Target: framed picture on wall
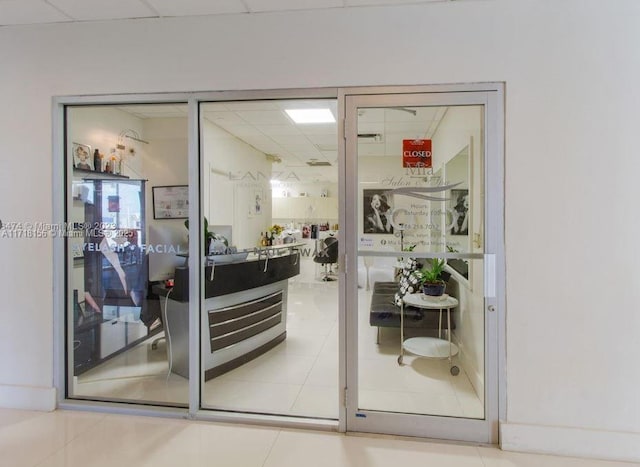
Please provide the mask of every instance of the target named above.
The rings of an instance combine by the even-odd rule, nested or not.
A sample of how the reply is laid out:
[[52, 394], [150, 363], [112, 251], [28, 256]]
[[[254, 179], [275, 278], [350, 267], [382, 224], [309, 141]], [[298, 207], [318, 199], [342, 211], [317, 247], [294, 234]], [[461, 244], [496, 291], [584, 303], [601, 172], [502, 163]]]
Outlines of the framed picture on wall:
[[262, 215], [262, 205], [264, 198], [264, 193], [262, 189], [256, 188], [253, 193], [252, 206], [250, 209], [250, 213], [254, 215]]
[[158, 186], [152, 187], [153, 207], [154, 219], [187, 219], [189, 210], [188, 185], [176, 185], [174, 186]]
[[450, 206], [450, 211], [452, 214], [452, 221], [450, 233], [452, 235], [468, 235], [469, 227], [469, 189], [451, 189]]
[[392, 208], [390, 195], [383, 190], [365, 189], [363, 192], [363, 229], [364, 233], [375, 234], [393, 234], [393, 228], [391, 224], [391, 216]]
[[85, 170], [95, 170], [92, 163], [91, 146], [74, 142], [72, 144], [72, 153], [74, 168]]

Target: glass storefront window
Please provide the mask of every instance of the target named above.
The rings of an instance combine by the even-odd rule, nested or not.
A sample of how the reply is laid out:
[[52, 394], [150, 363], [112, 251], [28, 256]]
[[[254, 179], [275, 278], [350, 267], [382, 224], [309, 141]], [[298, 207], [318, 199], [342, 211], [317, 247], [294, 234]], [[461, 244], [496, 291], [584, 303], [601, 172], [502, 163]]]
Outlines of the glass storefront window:
[[[170, 372], [162, 293], [166, 287], [165, 280], [173, 277], [175, 267], [185, 263], [181, 255], [188, 250], [188, 240], [183, 223], [188, 214], [187, 177], [187, 120], [185, 103], [168, 105], [94, 106], [68, 106], [66, 110], [66, 153], [68, 181], [67, 226], [68, 358], [67, 364], [68, 398], [147, 403], [184, 406], [188, 403], [188, 378]], [[155, 197], [158, 185], [164, 187], [165, 198]]]
[[[204, 168], [204, 212], [214, 239], [205, 263], [204, 298], [201, 320], [202, 406], [208, 409], [336, 419], [338, 415], [338, 292], [337, 269], [338, 236], [337, 103], [335, 99], [284, 99], [280, 100], [201, 103], [201, 152]], [[322, 121], [299, 121], [299, 112], [305, 118], [319, 109], [324, 113]]]

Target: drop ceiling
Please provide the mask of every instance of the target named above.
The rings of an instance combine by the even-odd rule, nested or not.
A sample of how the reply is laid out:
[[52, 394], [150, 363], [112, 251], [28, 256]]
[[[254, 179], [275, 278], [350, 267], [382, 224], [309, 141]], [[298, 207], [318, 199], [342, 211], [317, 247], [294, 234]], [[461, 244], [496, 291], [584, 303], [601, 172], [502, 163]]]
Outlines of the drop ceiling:
[[[203, 118], [266, 155], [275, 156], [274, 169], [282, 172], [293, 173], [305, 182], [337, 183], [338, 138], [337, 123], [309, 124], [296, 124], [286, 114], [285, 109], [302, 108], [329, 108], [337, 118], [337, 101], [333, 99], [312, 99], [308, 100], [280, 100], [204, 103], [201, 109]], [[417, 138], [432, 138], [446, 112], [445, 107], [400, 107], [396, 108], [374, 108], [360, 109], [358, 113], [358, 156], [391, 157], [401, 157], [402, 139]], [[145, 104], [137, 105], [117, 106], [121, 110], [143, 119], [186, 117], [186, 105]]]
[[349, 8], [367, 6], [385, 6], [441, 2], [450, 0], [0, 0], [0, 26], [65, 22], [100, 21], [124, 19], [154, 18], [234, 14], [257, 14], [277, 11], [298, 10], [312, 10], [334, 8]]

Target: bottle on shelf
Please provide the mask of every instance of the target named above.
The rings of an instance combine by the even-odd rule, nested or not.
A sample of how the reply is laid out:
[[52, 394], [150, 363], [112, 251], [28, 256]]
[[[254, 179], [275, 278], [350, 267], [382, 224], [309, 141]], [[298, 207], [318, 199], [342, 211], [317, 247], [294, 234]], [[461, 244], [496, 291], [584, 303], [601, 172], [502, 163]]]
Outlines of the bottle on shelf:
[[262, 238], [261, 242], [261, 246], [269, 246], [269, 242], [268, 238], [266, 230]]
[[102, 160], [98, 149], [95, 149], [94, 152], [93, 157], [94, 167], [94, 171], [98, 172], [102, 172]]
[[115, 174], [119, 174], [118, 171], [118, 166], [115, 154], [114, 154], [110, 156], [111, 166], [110, 164], [111, 169], [111, 173]]

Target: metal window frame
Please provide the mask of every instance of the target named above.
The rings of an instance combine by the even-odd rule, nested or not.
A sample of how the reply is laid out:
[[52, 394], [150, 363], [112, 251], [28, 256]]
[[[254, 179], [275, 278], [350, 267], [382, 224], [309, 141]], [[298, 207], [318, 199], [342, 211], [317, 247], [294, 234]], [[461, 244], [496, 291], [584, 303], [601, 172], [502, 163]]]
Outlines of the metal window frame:
[[[199, 105], [209, 102], [297, 99], [336, 98], [338, 102], [338, 145], [339, 195], [340, 199], [339, 224], [346, 227], [349, 207], [345, 206], [347, 191], [347, 165], [344, 123], [345, 119], [345, 99], [347, 95], [437, 93], [491, 91], [497, 94], [494, 122], [487, 122], [496, 138], [493, 142], [497, 147], [492, 149], [500, 155], [498, 165], [486, 168], [501, 188], [495, 201], [498, 221], [495, 226], [495, 237], [500, 245], [496, 262], [498, 266], [496, 305], [499, 311], [497, 371], [499, 396], [497, 412], [500, 420], [506, 416], [505, 339], [504, 246], [504, 83], [475, 83], [446, 85], [303, 88], [242, 91], [217, 91], [57, 96], [52, 98], [53, 192], [53, 223], [65, 223], [69, 193], [68, 179], [70, 171], [64, 154], [65, 140], [65, 108], [71, 106], [186, 103], [188, 107], [188, 173], [190, 202], [189, 215], [189, 237], [198, 241], [190, 242], [189, 251], [190, 257], [199, 257], [201, 227], [203, 163], [200, 157], [201, 149], [200, 131], [202, 118]], [[88, 401], [67, 398], [67, 390], [70, 382], [67, 378], [66, 310], [70, 300], [66, 289], [68, 261], [64, 238], [53, 238], [53, 277], [54, 385], [57, 390], [57, 404], [59, 408], [150, 416], [183, 418], [297, 428], [338, 431], [347, 431], [345, 401], [347, 374], [347, 322], [346, 279], [351, 267], [348, 260], [356, 257], [348, 254], [346, 242], [340, 241], [339, 321], [339, 416], [336, 420], [223, 412], [201, 409], [201, 378], [189, 378], [189, 408], [154, 406], [132, 403]], [[190, 288], [190, 375], [201, 375], [200, 360], [200, 307], [204, 297], [202, 263], [197, 267], [190, 268], [189, 281], [202, 286]]]

